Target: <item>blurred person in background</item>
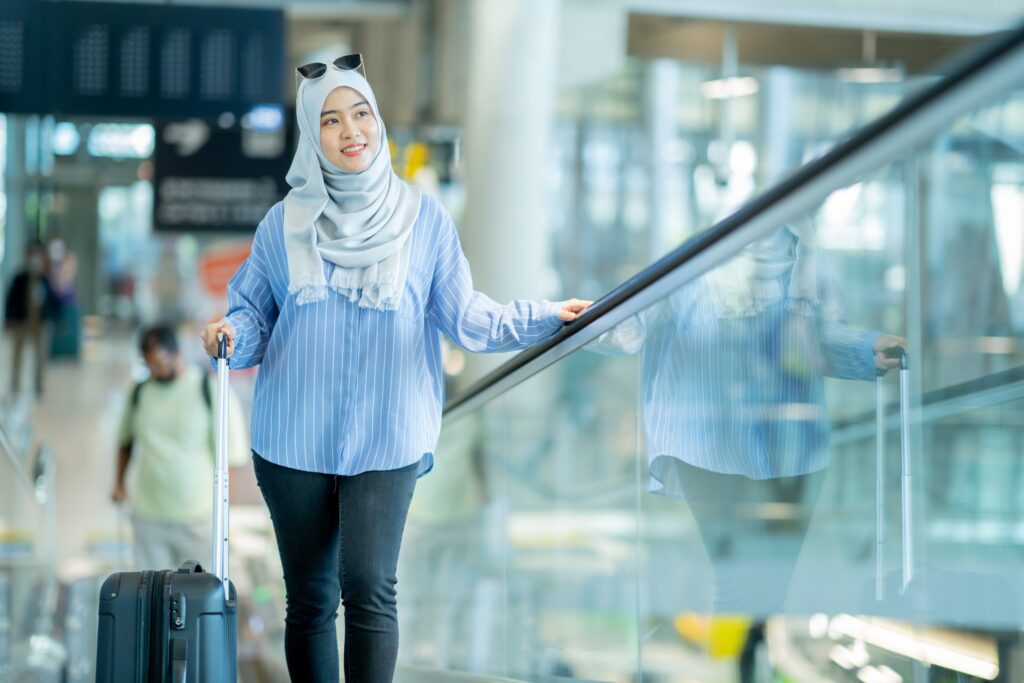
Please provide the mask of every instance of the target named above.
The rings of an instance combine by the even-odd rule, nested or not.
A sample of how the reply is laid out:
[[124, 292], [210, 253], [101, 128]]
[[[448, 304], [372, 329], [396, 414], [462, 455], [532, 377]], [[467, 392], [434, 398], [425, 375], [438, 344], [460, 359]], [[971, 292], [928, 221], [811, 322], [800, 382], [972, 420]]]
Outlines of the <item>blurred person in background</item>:
[[8, 290], [5, 305], [5, 322], [13, 338], [13, 360], [11, 370], [11, 390], [14, 395], [20, 393], [25, 345], [30, 345], [33, 353], [34, 367], [34, 387], [37, 397], [42, 396], [44, 388], [44, 374], [47, 354], [45, 341], [49, 335], [49, 328], [55, 316], [58, 304], [47, 276], [46, 250], [41, 243], [32, 243], [27, 249], [25, 266], [15, 276]]
[[[131, 499], [135, 566], [141, 569], [175, 568], [189, 558], [205, 563], [210, 556], [213, 505], [210, 493], [214, 478], [215, 458], [214, 404], [217, 388], [206, 370], [185, 363], [181, 355], [175, 330], [168, 325], [157, 325], [142, 331], [139, 348], [150, 374], [149, 378], [133, 387], [126, 403], [118, 432], [119, 446], [115, 483], [109, 497], [116, 505], [128, 500], [126, 477], [131, 461], [136, 463], [135, 487]], [[249, 450], [244, 418], [236, 399], [232, 394], [229, 409], [229, 465], [238, 467], [247, 463]]]
[[78, 266], [76, 255], [67, 246], [63, 239], [55, 238], [48, 243], [49, 280], [57, 303], [52, 340], [49, 351], [50, 357], [54, 359], [63, 358], [77, 360], [79, 355], [80, 341], [80, 312], [78, 306], [75, 282]]
[[416, 479], [430, 470], [440, 427], [443, 386], [440, 334], [444, 333], [463, 349], [480, 352], [519, 350], [548, 338], [585, 310], [590, 303], [574, 299], [559, 303], [518, 300], [502, 306], [475, 290], [453, 221], [439, 202], [398, 178], [391, 164], [385, 128], [371, 87], [362, 74], [359, 54], [300, 67], [296, 111], [300, 140], [287, 179], [292, 189], [258, 226], [250, 255], [229, 283], [229, 313], [202, 333], [207, 353], [216, 356], [218, 333], [227, 336], [231, 368], [261, 367], [255, 391], [252, 436], [256, 476], [274, 524], [286, 584], [286, 660], [293, 682], [338, 683], [339, 663], [335, 624], [339, 599], [343, 602], [345, 627], [344, 680], [362, 683], [389, 683], [393, 677], [398, 647], [396, 574], [399, 549]]

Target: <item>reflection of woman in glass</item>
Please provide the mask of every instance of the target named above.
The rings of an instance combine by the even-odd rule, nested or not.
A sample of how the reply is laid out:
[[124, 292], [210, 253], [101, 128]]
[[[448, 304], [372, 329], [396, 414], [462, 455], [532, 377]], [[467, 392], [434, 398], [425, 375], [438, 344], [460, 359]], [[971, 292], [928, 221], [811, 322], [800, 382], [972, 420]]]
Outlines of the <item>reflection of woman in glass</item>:
[[406, 517], [416, 479], [431, 468], [441, 420], [442, 382], [440, 333], [471, 351], [506, 351], [525, 347], [549, 337], [589, 305], [577, 299], [559, 303], [518, 301], [503, 306], [475, 291], [453, 222], [441, 205], [398, 178], [392, 168], [385, 130], [371, 87], [359, 72], [357, 54], [328, 63], [302, 66], [296, 105], [300, 142], [287, 179], [293, 190], [270, 210], [255, 234], [252, 252], [229, 284], [230, 309], [226, 318], [203, 331], [207, 353], [215, 354], [217, 333], [228, 336], [232, 369], [260, 365], [252, 416], [255, 472], [273, 521], [284, 572], [287, 604], [285, 650], [291, 680], [314, 683], [340, 680], [335, 623], [340, 597], [345, 607], [345, 681], [384, 683], [392, 679], [398, 645], [396, 567]]
[[[738, 257], [683, 287], [652, 308], [618, 326], [598, 342], [597, 351], [642, 352], [644, 417], [652, 491], [687, 499], [713, 567], [715, 579], [714, 613], [753, 614], [757, 619], [779, 612], [810, 520], [801, 506], [813, 507], [828, 460], [829, 419], [824, 402], [824, 376], [872, 381], [878, 370], [894, 367], [898, 361], [884, 357], [884, 349], [904, 344], [900, 338], [852, 328], [845, 321], [839, 291], [823, 271], [809, 220], [783, 228], [745, 248]], [[745, 559], [737, 544], [756, 544], [770, 518], [784, 520], [787, 536], [771, 536], [770, 547], [755, 549], [756, 560]]]

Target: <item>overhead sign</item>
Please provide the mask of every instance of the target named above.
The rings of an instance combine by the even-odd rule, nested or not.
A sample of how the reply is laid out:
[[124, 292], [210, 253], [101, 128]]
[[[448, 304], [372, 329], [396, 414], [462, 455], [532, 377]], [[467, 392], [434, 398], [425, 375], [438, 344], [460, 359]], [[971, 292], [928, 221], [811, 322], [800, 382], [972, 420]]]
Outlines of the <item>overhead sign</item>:
[[260, 103], [280, 103], [283, 97], [284, 23], [282, 11], [69, 0], [46, 2], [35, 0], [3, 0], [0, 4], [0, 111], [19, 113], [52, 113], [78, 115], [214, 118], [228, 111], [239, 115]]
[[154, 228], [159, 231], [186, 232], [253, 232], [271, 206], [282, 198], [288, 189], [285, 179], [293, 151], [292, 127], [283, 124], [284, 112], [278, 114], [281, 124], [276, 130], [254, 127], [248, 117], [243, 117], [243, 124], [224, 129], [215, 124], [197, 119], [158, 124], [154, 163]]

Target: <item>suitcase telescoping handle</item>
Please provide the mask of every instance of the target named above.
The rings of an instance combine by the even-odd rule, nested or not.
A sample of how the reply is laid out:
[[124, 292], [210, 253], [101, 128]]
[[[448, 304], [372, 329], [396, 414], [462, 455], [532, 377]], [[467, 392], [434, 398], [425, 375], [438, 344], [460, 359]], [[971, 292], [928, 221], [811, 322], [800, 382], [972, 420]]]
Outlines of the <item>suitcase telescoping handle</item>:
[[[884, 350], [885, 357], [899, 360], [899, 393], [901, 472], [902, 554], [902, 573], [901, 592], [905, 592], [913, 578], [914, 568], [912, 504], [912, 469], [909, 421], [909, 361], [905, 348], [897, 346]], [[884, 562], [886, 538], [885, 499], [886, 486], [885, 417], [885, 391], [881, 380], [886, 372], [879, 369], [876, 384], [876, 550], [875, 595], [877, 601], [885, 600]]]
[[885, 575], [886, 513], [885, 497], [886, 493], [886, 447], [885, 408], [886, 394], [883, 379], [886, 373], [884, 369], [878, 368], [876, 378], [876, 487], [876, 529], [875, 562], [875, 599], [880, 602], [885, 599]]
[[229, 488], [227, 459], [228, 449], [228, 381], [229, 371], [227, 357], [227, 338], [219, 332], [217, 365], [218, 371], [218, 385], [216, 409], [216, 460], [214, 490], [214, 508], [212, 542], [212, 556], [214, 573], [223, 585], [226, 599], [230, 599], [228, 562], [229, 558], [228, 538], [229, 534]]
[[899, 400], [900, 422], [901, 480], [902, 536], [902, 581], [901, 592], [905, 593], [914, 577], [913, 495], [913, 471], [910, 438], [910, 393], [908, 353], [901, 347], [893, 347], [885, 351], [885, 356], [899, 359]]

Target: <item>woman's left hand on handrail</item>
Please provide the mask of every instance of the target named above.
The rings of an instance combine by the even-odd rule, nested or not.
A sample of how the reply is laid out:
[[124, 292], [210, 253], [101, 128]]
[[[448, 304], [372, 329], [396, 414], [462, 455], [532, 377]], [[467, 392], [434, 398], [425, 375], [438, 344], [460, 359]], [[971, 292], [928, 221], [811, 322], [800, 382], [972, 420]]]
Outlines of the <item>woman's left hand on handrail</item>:
[[588, 308], [593, 304], [593, 301], [576, 299], [572, 299], [561, 302], [559, 312], [560, 319], [565, 322], [570, 322], [575, 320]]

